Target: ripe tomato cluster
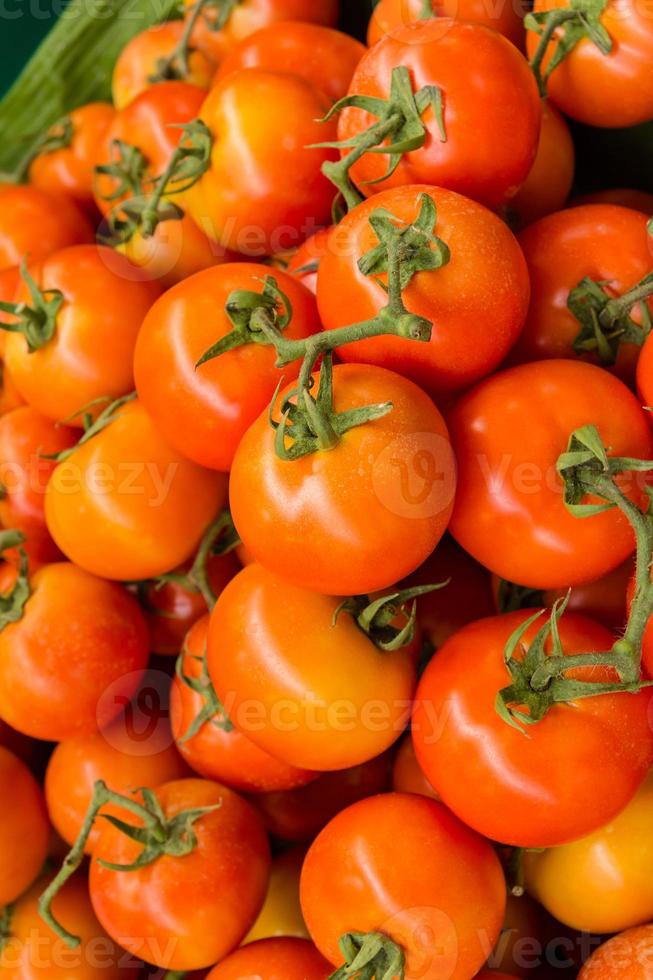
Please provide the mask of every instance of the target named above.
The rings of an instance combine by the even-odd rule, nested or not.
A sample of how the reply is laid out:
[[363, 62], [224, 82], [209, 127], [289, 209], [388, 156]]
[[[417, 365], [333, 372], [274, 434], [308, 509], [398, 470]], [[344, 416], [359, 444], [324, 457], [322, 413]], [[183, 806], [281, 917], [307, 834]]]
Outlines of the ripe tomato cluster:
[[371, 5], [365, 44], [343, 30], [338, 0], [186, 0], [176, 18], [132, 32], [105, 84], [113, 99], [78, 106], [33, 140], [15, 172], [0, 175], [0, 980], [552, 980], [636, 980], [653, 977], [653, 428], [653, 198], [639, 187], [576, 195], [574, 123], [620, 129], [653, 120], [653, 22], [634, 1], [536, 0], [530, 13], [511, 1], [383, 0]]

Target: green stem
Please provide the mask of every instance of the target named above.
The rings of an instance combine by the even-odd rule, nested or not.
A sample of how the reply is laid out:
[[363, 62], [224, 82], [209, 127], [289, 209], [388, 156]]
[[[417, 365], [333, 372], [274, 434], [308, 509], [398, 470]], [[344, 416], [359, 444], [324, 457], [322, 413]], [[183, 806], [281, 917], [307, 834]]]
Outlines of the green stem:
[[[155, 580], [155, 586], [162, 585], [169, 582], [177, 583], [191, 592], [199, 592], [205, 600], [210, 611], [217, 601], [217, 597], [212, 588], [209, 579], [208, 560], [213, 555], [225, 555], [239, 544], [239, 539], [229, 511], [225, 509], [206, 530], [198, 548], [192, 565], [187, 573], [169, 573], [161, 576]], [[224, 539], [218, 548], [218, 543], [222, 537]]]
[[630, 290], [621, 296], [609, 300], [603, 310], [599, 314], [599, 320], [602, 326], [608, 329], [612, 328], [621, 317], [629, 313], [636, 304], [645, 300], [653, 295], [653, 273], [651, 273]]
[[422, 0], [422, 6], [420, 11], [419, 20], [428, 20], [434, 17], [433, 7], [432, 0]]
[[323, 173], [331, 180], [342, 196], [349, 211], [363, 201], [363, 196], [357, 189], [350, 176], [350, 170], [367, 152], [380, 145], [401, 123], [404, 116], [398, 111], [373, 125], [363, 134], [355, 147], [344, 157], [338, 161], [327, 161], [322, 165]]
[[547, 94], [546, 79], [542, 73], [542, 63], [549, 45], [559, 27], [565, 23], [577, 19], [577, 12], [566, 9], [560, 9], [550, 12], [535, 51], [530, 61], [530, 66], [536, 78], [541, 97], [545, 98]]
[[168, 56], [158, 61], [156, 72], [149, 76], [148, 81], [154, 84], [168, 80], [186, 80], [190, 72], [189, 57], [191, 50], [191, 37], [199, 18], [207, 4], [208, 0], [196, 0], [187, 16], [181, 37]]
[[12, 919], [14, 908], [13, 904], [10, 904], [0, 909], [0, 955], [2, 952], [3, 948], [12, 935], [11, 929]]

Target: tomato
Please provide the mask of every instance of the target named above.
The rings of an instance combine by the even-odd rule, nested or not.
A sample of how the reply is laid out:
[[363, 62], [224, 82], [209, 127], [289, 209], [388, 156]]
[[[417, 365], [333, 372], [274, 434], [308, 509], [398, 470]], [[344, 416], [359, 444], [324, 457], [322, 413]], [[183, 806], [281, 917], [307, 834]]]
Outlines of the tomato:
[[[179, 43], [184, 31], [184, 23], [180, 20], [173, 20], [152, 26], [134, 36], [123, 48], [115, 64], [112, 77], [112, 96], [116, 109], [121, 110], [152, 85], [151, 76], [156, 75], [160, 67], [159, 62], [169, 57]], [[200, 50], [191, 48], [188, 57], [188, 71], [183, 77], [183, 81], [203, 89], [209, 88], [216, 69], [215, 61]], [[176, 60], [169, 71], [168, 80], [173, 80], [176, 73], [181, 73], [181, 67]]]
[[257, 980], [327, 980], [332, 972], [331, 964], [322, 957], [313, 944], [306, 940], [286, 937], [282, 938], [265, 939], [242, 947], [213, 969], [208, 976], [208, 980], [241, 980], [245, 977], [256, 976]]
[[430, 399], [409, 380], [377, 366], [339, 365], [333, 371], [334, 404], [337, 413], [362, 405], [391, 401], [394, 409], [382, 418], [347, 431], [338, 445], [321, 455], [300, 457], [290, 465], [275, 454], [274, 434], [265, 412], [247, 431], [236, 452], [230, 478], [231, 512], [239, 535], [255, 560], [299, 586], [332, 595], [359, 595], [390, 586], [415, 569], [434, 548], [448, 524], [455, 484], [454, 464], [445, 423]]
[[136, 689], [148, 658], [147, 630], [136, 601], [119, 585], [104, 581], [71, 564], [62, 562], [45, 566], [32, 576], [29, 584], [31, 591], [19, 620], [6, 624], [0, 633], [0, 716], [17, 730], [36, 738], [54, 741], [92, 733], [105, 726], [117, 715]]
[[77, 438], [75, 431], [64, 426], [58, 426], [29, 406], [14, 409], [0, 417], [0, 485], [2, 489], [0, 496], [0, 521], [5, 528], [15, 528], [27, 535], [26, 549], [31, 558], [38, 563], [54, 562], [61, 556], [45, 526], [44, 501], [47, 482], [56, 465], [55, 460], [45, 459], [46, 455], [58, 453], [75, 445]]
[[[271, 275], [268, 267], [253, 263], [229, 263], [203, 272], [179, 284], [161, 297], [144, 321], [136, 349], [134, 367], [139, 397], [165, 438], [180, 452], [201, 465], [222, 470], [229, 470], [241, 438], [258, 416], [268, 408], [280, 380], [297, 377], [299, 363], [279, 371], [275, 366], [276, 356], [272, 346], [252, 343], [230, 350], [196, 368], [197, 363], [205, 352], [235, 329], [227, 304], [233, 292], [239, 290], [263, 293], [263, 283]], [[292, 306], [292, 317], [283, 337], [301, 339], [318, 332], [320, 323], [314, 298], [309, 291], [287, 274], [275, 270], [274, 279]], [[276, 307], [283, 313], [280, 301], [275, 298]]]
[[[189, 770], [176, 750], [169, 725], [163, 717], [156, 719], [151, 727], [138, 734], [131, 730], [128, 713], [119, 717], [101, 732], [71, 738], [59, 743], [52, 754], [46, 771], [45, 788], [49, 814], [55, 829], [69, 845], [73, 845], [80, 831], [92, 797], [94, 784], [99, 779], [104, 780], [111, 789], [119, 793], [128, 793], [140, 786], [156, 786], [186, 776]], [[91, 853], [99, 837], [99, 824], [92, 829], [85, 853]], [[102, 812], [116, 812], [115, 808], [105, 807]]]
[[[8, 266], [0, 271], [0, 301], [4, 303], [14, 303], [16, 299], [22, 280], [19, 266]], [[15, 322], [15, 317], [10, 313], [0, 312], [0, 323], [8, 323]], [[4, 330], [0, 330], [0, 355], [4, 354], [5, 343], [7, 335]]]
[[[507, 580], [535, 588], [558, 589], [593, 581], [614, 569], [634, 550], [634, 537], [626, 519], [614, 509], [582, 520], [569, 513], [564, 505], [561, 482], [555, 468], [559, 455], [566, 451], [570, 434], [584, 424], [595, 424], [610, 454], [649, 459], [653, 448], [647, 420], [637, 400], [619, 380], [597, 366], [554, 359], [523, 365], [493, 375], [460, 399], [448, 418], [458, 465], [458, 492], [450, 529], [457, 541], [486, 567]], [[643, 502], [641, 488], [626, 475], [619, 485], [636, 500]]]
[[[293, 586], [261, 566], [253, 563], [241, 571], [223, 591], [212, 613], [208, 637], [207, 664], [214, 687], [233, 724], [263, 750], [292, 765], [320, 771], [342, 769], [373, 759], [395, 742], [405, 727], [415, 683], [415, 643], [393, 652], [385, 652], [358, 625], [354, 616], [344, 610], [333, 622], [342, 601]], [[346, 684], [353, 675], [355, 683]]]
[[[588, 205], [558, 212], [542, 219], [526, 229], [519, 238], [528, 265], [531, 283], [531, 303], [524, 327], [510, 358], [517, 363], [556, 357], [590, 360], [600, 364], [597, 351], [578, 354], [573, 347], [582, 325], [568, 308], [571, 291], [587, 276], [602, 286], [610, 298], [623, 295], [649, 273], [652, 264], [650, 239], [647, 233], [647, 217], [639, 212], [613, 205]], [[640, 348], [634, 343], [619, 343], [614, 372], [627, 381], [632, 381]], [[636, 322], [641, 323], [641, 312], [636, 305], [631, 314]], [[653, 300], [648, 300], [649, 309], [653, 314]]]
[[258, 795], [255, 799], [256, 806], [262, 814], [269, 830], [275, 837], [291, 841], [310, 841], [338, 813], [346, 807], [360, 800], [389, 789], [389, 756], [384, 754], [358, 766], [326, 773], [306, 786], [292, 790]]
[[[431, 0], [433, 16], [450, 18], [482, 24], [499, 32], [519, 47], [523, 46], [525, 40], [522, 8], [510, 0], [506, 0], [497, 6], [489, 7], [478, 0]], [[386, 34], [403, 25], [423, 19], [425, 0], [382, 0], [376, 6], [370, 20], [367, 35], [368, 44], [372, 46]]]
[[610, 939], [598, 948], [583, 966], [578, 976], [579, 980], [648, 980], [653, 959], [653, 924], [646, 924], [626, 931]]
[[653, 857], [649, 844], [653, 819], [653, 780], [650, 776], [630, 803], [607, 824], [588, 836], [568, 844], [540, 852], [526, 852], [524, 859], [526, 881], [530, 892], [559, 920], [576, 929], [601, 933], [614, 933], [653, 919], [653, 891], [649, 869], [653, 863]]
[[392, 775], [392, 789], [397, 792], [418, 794], [435, 799], [439, 799], [438, 795], [431, 785], [421, 769], [417, 760], [412, 739], [409, 733], [402, 739], [394, 761]]
[[355, 68], [367, 50], [365, 46], [347, 34], [316, 24], [296, 21], [292, 22], [278, 22], [258, 31], [244, 40], [230, 52], [220, 66], [216, 76], [217, 83], [234, 71], [245, 68], [257, 68], [269, 71], [276, 71], [283, 65], [283, 71], [299, 75], [320, 91], [332, 103], [346, 96]]
[[[320, 263], [330, 247], [336, 232], [332, 225], [316, 232], [301, 245], [290, 258], [287, 265], [287, 271], [315, 294], [317, 288], [317, 275]], [[343, 228], [340, 224], [337, 228]]]
[[[193, 591], [184, 584], [173, 579], [162, 583], [144, 582], [137, 593], [150, 631], [150, 645], [153, 652], [164, 655], [178, 655], [188, 631], [207, 611], [207, 603], [200, 591]], [[207, 560], [207, 572], [209, 585], [214, 595], [219, 595], [230, 579], [237, 573], [241, 566], [234, 552], [210, 555]], [[186, 575], [190, 565], [190, 560], [175, 571], [182, 576]]]
[[637, 363], [636, 380], [637, 391], [640, 399], [645, 406], [653, 406], [653, 345], [649, 338], [645, 342], [641, 350], [640, 356]]
[[419, 185], [389, 190], [354, 208], [335, 231], [319, 266], [317, 291], [320, 314], [326, 330], [374, 317], [387, 303], [387, 294], [374, 275], [363, 275], [358, 266], [359, 259], [379, 244], [369, 220], [375, 209], [386, 209], [400, 222], [415, 222], [421, 207], [421, 194], [426, 194], [437, 205], [436, 235], [450, 247], [450, 262], [437, 269], [418, 272], [402, 292], [406, 308], [434, 324], [429, 343], [388, 335], [369, 338], [339, 348], [339, 355], [343, 360], [377, 364], [407, 376], [435, 396], [463, 389], [498, 366], [518, 337], [528, 310], [529, 286], [527, 269], [520, 248], [506, 224], [481, 206], [450, 191]]
[[[541, 120], [540, 100], [534, 78], [523, 55], [502, 36], [482, 25], [437, 18], [408, 24], [383, 37], [358, 64], [348, 95], [388, 99], [393, 69], [399, 64], [409, 70], [415, 93], [426, 86], [437, 86], [443, 94], [443, 138], [439, 123], [431, 108], [422, 116], [428, 134], [423, 146], [404, 155], [391, 176], [386, 177], [390, 158], [384, 153], [365, 153], [350, 171], [353, 182], [367, 198], [387, 188], [413, 184], [431, 184], [458, 192], [495, 209], [508, 201], [527, 177], [535, 159]], [[363, 133], [376, 119], [369, 112], [351, 105], [341, 113], [337, 138], [344, 141]]]
[[653, 212], [653, 194], [648, 193], [640, 190], [628, 188], [615, 188], [610, 190], [596, 191], [586, 195], [574, 197], [570, 202], [570, 206], [590, 204], [612, 204], [640, 211], [650, 216]]
[[55, 195], [33, 186], [0, 184], [0, 270], [20, 264], [27, 255], [35, 263], [57, 250], [75, 244], [93, 241], [93, 229], [81, 210], [68, 198], [62, 195]]
[[[504, 977], [532, 977], [536, 966], [542, 962], [546, 938], [545, 925], [545, 914], [540, 906], [526, 894], [519, 897], [509, 893], [507, 899], [505, 917], [500, 936], [494, 949], [488, 958], [488, 970], [478, 975], [489, 980], [500, 980]], [[554, 925], [552, 920], [555, 938], [560, 940], [560, 929], [559, 924]], [[499, 972], [503, 970], [511, 974]]]
[[323, 96], [304, 79], [296, 75], [250, 68], [230, 73], [211, 90], [198, 113], [211, 133], [212, 147], [208, 169], [184, 195], [189, 212], [213, 240], [221, 246], [249, 256], [265, 256], [296, 246], [321, 226], [329, 223], [334, 188], [320, 170], [322, 163], [336, 158], [337, 151], [313, 145], [336, 137], [336, 123], [320, 123], [328, 106]]
[[[338, 19], [339, 0], [320, 0], [319, 4], [311, 0], [241, 0], [233, 8], [224, 27], [220, 30], [215, 30], [215, 13], [209, 8], [204, 11], [192, 35], [192, 44], [209, 55], [219, 63], [236, 44], [258, 31], [280, 21], [300, 21], [334, 27]], [[196, 0], [185, 0], [187, 7], [192, 8]]]
[[[648, 121], [653, 115], [653, 78], [649, 69], [653, 56], [653, 27], [650, 18], [635, 0], [609, 0], [599, 18], [600, 24], [612, 40], [612, 51], [606, 55], [587, 37], [583, 37], [551, 74], [547, 83], [547, 90], [552, 102], [567, 115], [591, 126], [606, 127], [625, 127]], [[568, 7], [566, 0], [535, 0], [533, 10], [535, 14]], [[539, 36], [533, 31], [527, 31], [527, 54], [532, 58], [538, 46]], [[542, 66], [547, 68], [556, 45], [549, 45]]]
[[[189, 123], [197, 117], [206, 93], [198, 86], [179, 81], [161, 82], [143, 92], [116, 114], [98, 153], [98, 165], [116, 163], [116, 140], [138, 148], [143, 156], [145, 170], [131, 194], [120, 194], [121, 188], [117, 177], [104, 173], [98, 174], [95, 184], [96, 203], [104, 215], [119, 215], [125, 197], [151, 193], [153, 180], [163, 173], [182, 136], [181, 124]], [[209, 241], [201, 226], [197, 224], [185, 213], [186, 205], [183, 195], [173, 195], [174, 204], [182, 207], [182, 217], [177, 220], [165, 220], [159, 223], [152, 237], [144, 237], [140, 230], [117, 247], [122, 251], [151, 278], [158, 280], [166, 288], [198, 271], [225, 260], [225, 253]]]
[[0, 979], [5, 980], [129, 980], [135, 980], [139, 975], [138, 963], [108, 937], [98, 922], [90, 903], [87, 880], [82, 876], [68, 882], [54, 901], [54, 912], [76, 931], [81, 938], [81, 944], [75, 949], [71, 949], [44, 924], [38, 912], [38, 898], [47, 881], [39, 882], [17, 901], [11, 909], [7, 941], [0, 948]]
[[[44, 415], [56, 421], [69, 420], [72, 425], [82, 425], [81, 416], [72, 417], [84, 407], [104, 397], [109, 401], [131, 391], [133, 387], [132, 358], [137, 335], [145, 314], [159, 294], [159, 288], [154, 282], [138, 281], [136, 268], [125, 258], [102, 246], [79, 245], [53, 253], [32, 273], [39, 289], [46, 294], [55, 289], [63, 294], [62, 305], [56, 313], [52, 338], [44, 331], [38, 340], [38, 349], [30, 350], [27, 339], [22, 333], [10, 333], [6, 339], [5, 360], [14, 382], [27, 402]], [[34, 304], [28, 284], [23, 282], [17, 298], [28, 305]]]
[[382, 932], [401, 947], [406, 955], [405, 980], [467, 980], [482, 965], [501, 928], [505, 906], [505, 883], [501, 867], [493, 849], [438, 802], [409, 794], [387, 794], [366, 799], [337, 814], [309, 848], [302, 873], [300, 891], [303, 912], [315, 945], [335, 966], [343, 963], [338, 941], [346, 933]]
[[[132, 863], [142, 851], [142, 846], [105, 821], [101, 821], [100, 834], [93, 851], [90, 873], [90, 892], [95, 913], [106, 931], [132, 954], [165, 969], [184, 970], [204, 968], [221, 959], [239, 944], [258, 914], [266, 892], [270, 861], [268, 839], [259, 816], [249, 803], [222, 785], [197, 778], [169, 782], [157, 788], [155, 796], [168, 819], [188, 809], [220, 805], [194, 822], [193, 830], [198, 842], [192, 851], [182, 856], [163, 855], [139, 870], [117, 871], [100, 864], [100, 860], [121, 864]], [[125, 815], [133, 823], [133, 815]]]
[[207, 526], [225, 504], [226, 480], [223, 475], [205, 470], [181, 456], [165, 441], [144, 409], [137, 401], [121, 406], [107, 426], [91, 439], [80, 444], [70, 457], [58, 465], [51, 478], [46, 495], [46, 519], [49, 531], [59, 547], [75, 564], [104, 577], [132, 581], [156, 577], [177, 567], [194, 552]]
[[[554, 704], [542, 720], [528, 728], [527, 737], [502, 719], [494, 706], [498, 692], [511, 682], [503, 651], [513, 632], [529, 618], [526, 610], [481, 620], [465, 627], [447, 641], [427, 666], [416, 695], [412, 729], [418, 763], [445, 803], [468, 825], [488, 837], [514, 846], [545, 847], [572, 841], [607, 823], [631, 800], [653, 760], [653, 734], [649, 723], [651, 694], [647, 688], [636, 694], [610, 694], [585, 698], [569, 704]], [[579, 614], [565, 613], [559, 623], [561, 642], [565, 655], [610, 649], [615, 637], [602, 626]], [[578, 669], [573, 676], [592, 681], [610, 681], [616, 673], [604, 667]], [[536, 622], [530, 625], [515, 656], [520, 659], [542, 623]]]
[[171, 716], [172, 728], [179, 750], [191, 767], [206, 778], [215, 779], [239, 791], [252, 793], [285, 790], [304, 785], [316, 777], [315, 773], [288, 764], [268, 754], [252, 740], [232, 726], [224, 711], [205, 720], [195, 735], [187, 737], [193, 723], [208, 704], [207, 697], [184, 681], [184, 677], [210, 684], [205, 674], [205, 663], [209, 618], [205, 615], [191, 629], [186, 639], [177, 675], [172, 685], [171, 702]]
[[[84, 209], [93, 213], [93, 171], [99, 145], [114, 116], [114, 109], [108, 102], [93, 102], [73, 110], [66, 118], [66, 126], [70, 128], [70, 141], [56, 150], [41, 152], [30, 165], [29, 178], [31, 184], [45, 191], [69, 196]], [[60, 130], [61, 123], [52, 128], [56, 136]]]
[[573, 185], [575, 162], [575, 151], [570, 129], [562, 116], [549, 101], [544, 101], [539, 142], [536, 158], [526, 179], [509, 204], [509, 216], [514, 217], [518, 226], [524, 226], [564, 207]]
[[10, 374], [4, 364], [0, 363], [0, 416], [1, 416], [12, 410], [25, 404], [24, 400], [16, 388]]
[[41, 789], [25, 763], [5, 747], [0, 744], [0, 792], [6, 802], [0, 813], [0, 847], [3, 873], [0, 882], [0, 907], [10, 904], [29, 886], [39, 873], [47, 855], [50, 830], [45, 802]]
[[298, 938], [309, 938], [301, 911], [299, 892], [300, 875], [305, 855], [305, 847], [296, 846], [283, 852], [273, 859], [271, 869], [267, 895], [263, 906], [256, 921], [245, 938], [245, 943], [282, 936], [292, 936]]

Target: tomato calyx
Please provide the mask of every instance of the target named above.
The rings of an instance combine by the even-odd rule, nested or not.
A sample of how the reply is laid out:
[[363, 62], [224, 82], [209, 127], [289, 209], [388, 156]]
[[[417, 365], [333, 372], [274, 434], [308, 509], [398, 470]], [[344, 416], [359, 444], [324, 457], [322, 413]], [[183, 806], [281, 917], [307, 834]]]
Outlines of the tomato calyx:
[[427, 20], [431, 19], [435, 16], [433, 10], [432, 0], [422, 0], [422, 6], [420, 10], [419, 16], [418, 20]]
[[[567, 302], [568, 308], [582, 327], [573, 342], [573, 349], [578, 354], [596, 351], [603, 364], [610, 365], [615, 364], [621, 343], [627, 343], [642, 346], [653, 328], [653, 320], [647, 300], [653, 293], [653, 272], [620, 297], [610, 297], [602, 287], [609, 285], [606, 281], [597, 282], [588, 277], [583, 278], [570, 293]], [[635, 306], [640, 308], [642, 324], [638, 325], [630, 315]]]
[[[203, 701], [202, 707], [191, 723], [187, 730], [177, 741], [182, 744], [193, 738], [205, 724], [209, 723], [226, 732], [233, 731], [234, 726], [228, 716], [224, 707], [215, 690], [209, 674], [206, 657], [206, 648], [202, 656], [190, 655], [185, 645], [176, 661], [176, 674], [180, 681], [194, 692], [200, 695]], [[193, 677], [184, 672], [184, 659], [188, 656], [200, 663], [201, 667], [199, 676]]]
[[248, 290], [234, 290], [229, 296], [225, 305], [225, 311], [234, 328], [208, 349], [196, 363], [196, 368], [228, 351], [249, 343], [270, 344], [270, 333], [276, 334], [285, 330], [291, 321], [293, 313], [291, 302], [288, 297], [279, 287], [275, 278], [267, 275], [263, 281], [263, 290], [259, 292]]
[[405, 955], [401, 948], [382, 932], [364, 933], [350, 932], [341, 937], [339, 945], [346, 962], [327, 979], [330, 980], [398, 980], [405, 980]]
[[378, 117], [378, 121], [364, 131], [347, 140], [319, 143], [315, 147], [324, 148], [349, 149], [349, 153], [337, 162], [327, 160], [322, 166], [322, 171], [339, 190], [333, 208], [334, 223], [338, 223], [346, 211], [358, 205], [363, 199], [350, 176], [350, 168], [368, 152], [378, 152], [389, 156], [387, 173], [373, 182], [378, 183], [389, 178], [396, 170], [404, 154], [418, 149], [424, 145], [429, 131], [421, 118], [429, 106], [433, 110], [441, 142], [447, 142], [442, 89], [434, 85], [428, 85], [414, 92], [409, 70], [404, 66], [396, 66], [392, 72], [389, 99], [358, 95], [348, 95], [336, 102], [324, 118], [325, 123], [346, 108], [355, 107]]
[[398, 591], [373, 599], [368, 595], [355, 596], [343, 600], [334, 612], [332, 624], [334, 627], [344, 611], [352, 616], [361, 630], [366, 634], [379, 649], [388, 652], [396, 651], [410, 644], [415, 636], [417, 601], [419, 597], [446, 586], [450, 580], [441, 583], [419, 586]]
[[55, 333], [58, 314], [64, 301], [63, 293], [58, 289], [43, 290], [39, 288], [29, 272], [24, 257], [20, 267], [20, 273], [30, 292], [32, 306], [25, 303], [0, 302], [0, 310], [16, 318], [8, 322], [0, 320], [0, 328], [9, 332], [22, 334], [27, 342], [28, 352], [32, 353], [48, 344]]
[[[69, 947], [74, 948], [80, 944], [80, 938], [70, 933], [54, 918], [51, 908], [53, 900], [69, 878], [73, 875], [83, 861], [85, 846], [96, 819], [100, 816], [129, 838], [142, 845], [142, 851], [133, 863], [123, 865], [97, 859], [103, 868], [119, 872], [133, 872], [150, 864], [162, 857], [184, 857], [194, 850], [198, 842], [193, 825], [204, 816], [216, 810], [223, 804], [219, 803], [206, 807], [192, 808], [181, 812], [169, 819], [165, 814], [153, 790], [144, 787], [139, 791], [143, 802], [139, 803], [136, 799], [111, 791], [103, 780], [97, 780], [94, 785], [92, 798], [82, 827], [74, 845], [66, 857], [59, 871], [40, 897], [38, 907], [41, 918]], [[101, 808], [109, 804], [119, 806], [140, 819], [140, 825], [130, 824], [113, 815], [100, 813]]]
[[[83, 433], [76, 445], [53, 454], [40, 454], [42, 459], [52, 460], [63, 462], [68, 458], [82, 445], [98, 434], [118, 417], [119, 409], [136, 398], [136, 392], [132, 392], [112, 401], [109, 396], [104, 396], [94, 400], [60, 422], [63, 426], [80, 417], [82, 421]], [[105, 408], [97, 414], [93, 411], [98, 405], [109, 402]]]
[[27, 182], [30, 167], [32, 163], [38, 156], [46, 155], [71, 146], [74, 133], [72, 119], [66, 114], [46, 130], [35, 141], [13, 171], [0, 173], [0, 181], [7, 183], [21, 184]]
[[[541, 97], [547, 97], [547, 82], [551, 74], [558, 66], [584, 38], [589, 39], [604, 56], [612, 52], [613, 44], [612, 38], [601, 22], [601, 16], [610, 0], [571, 0], [569, 6], [526, 15], [524, 22], [526, 29], [538, 34], [540, 39], [530, 64], [536, 78]], [[542, 71], [542, 65], [548, 46], [553, 41], [556, 46], [546, 69]]]
[[29, 562], [27, 554], [23, 547], [26, 537], [21, 531], [14, 529], [0, 530], [0, 554], [17, 547], [19, 555], [19, 562], [16, 580], [10, 590], [0, 596], [0, 632], [9, 624], [19, 621], [23, 615], [25, 605], [32, 592], [29, 582]]

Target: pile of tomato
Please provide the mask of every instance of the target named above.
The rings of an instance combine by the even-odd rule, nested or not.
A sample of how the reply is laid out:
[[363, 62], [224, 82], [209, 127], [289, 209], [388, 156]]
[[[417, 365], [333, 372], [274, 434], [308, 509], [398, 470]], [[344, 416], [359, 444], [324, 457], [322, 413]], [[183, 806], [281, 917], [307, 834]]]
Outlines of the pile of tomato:
[[653, 978], [653, 383], [653, 194], [627, 187], [578, 196], [570, 124], [619, 129], [653, 120], [653, 20], [636, 0], [536, 0], [533, 10], [475, 0], [379, 0], [364, 43], [339, 30], [338, 0], [188, 0], [178, 17], [137, 32], [118, 56], [111, 82], [113, 101], [80, 105], [37, 138], [15, 173], [0, 177], [0, 980], [451, 980], [576, 977], [586, 980]]

